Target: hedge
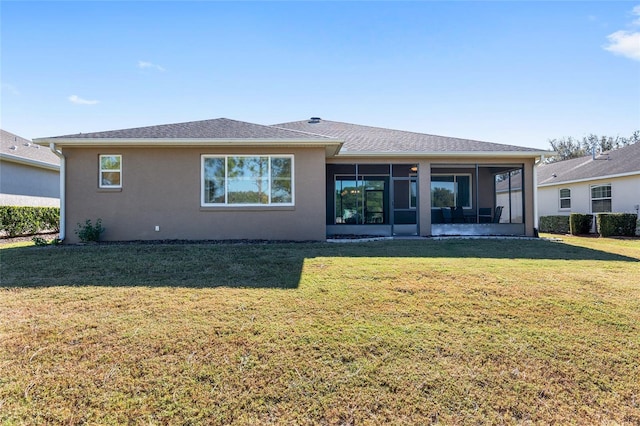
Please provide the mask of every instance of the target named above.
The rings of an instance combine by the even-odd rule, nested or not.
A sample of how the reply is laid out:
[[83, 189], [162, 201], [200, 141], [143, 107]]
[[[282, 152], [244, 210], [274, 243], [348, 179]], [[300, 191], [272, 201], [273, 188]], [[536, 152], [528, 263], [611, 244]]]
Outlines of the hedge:
[[555, 233], [561, 234], [565, 234], [569, 233], [570, 229], [569, 224], [569, 215], [558, 215], [556, 216], [541, 216], [539, 222], [539, 228], [540, 232]]
[[590, 234], [593, 222], [593, 216], [589, 214], [571, 213], [569, 219], [570, 229], [570, 233], [573, 235]]
[[60, 212], [60, 208], [50, 207], [34, 207], [12, 206], [0, 206], [0, 232], [10, 237], [29, 235], [33, 235], [45, 231], [52, 231], [59, 232]]
[[634, 213], [598, 213], [596, 216], [596, 220], [598, 232], [601, 237], [616, 236], [635, 236], [638, 215]]

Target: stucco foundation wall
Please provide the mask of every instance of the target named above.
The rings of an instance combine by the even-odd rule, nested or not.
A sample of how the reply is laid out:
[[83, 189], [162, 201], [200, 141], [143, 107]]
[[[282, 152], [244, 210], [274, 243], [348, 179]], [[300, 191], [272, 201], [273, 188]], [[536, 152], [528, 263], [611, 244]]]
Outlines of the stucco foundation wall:
[[[103, 149], [67, 148], [63, 151], [66, 158], [66, 219], [67, 233], [65, 242], [79, 242], [75, 232], [78, 223], [100, 218], [105, 229], [101, 239], [109, 241], [180, 239], [204, 240], [215, 239], [322, 240], [326, 238], [324, 185], [325, 179], [325, 148], [287, 149], [226, 149], [201, 147], [195, 148], [116, 148]], [[201, 158], [202, 154], [244, 155], [294, 154], [294, 183], [295, 207], [201, 207]], [[98, 184], [99, 154], [122, 154], [122, 189], [99, 189]], [[157, 225], [161, 231], [154, 231]]]

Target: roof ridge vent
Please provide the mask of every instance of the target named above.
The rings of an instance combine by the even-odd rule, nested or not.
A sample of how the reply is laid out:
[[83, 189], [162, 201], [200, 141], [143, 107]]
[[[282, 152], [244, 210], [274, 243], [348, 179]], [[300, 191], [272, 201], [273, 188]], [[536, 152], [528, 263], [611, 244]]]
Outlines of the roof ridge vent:
[[311, 117], [308, 122], [308, 123], [313, 124], [319, 123], [321, 120], [321, 118], [319, 117]]

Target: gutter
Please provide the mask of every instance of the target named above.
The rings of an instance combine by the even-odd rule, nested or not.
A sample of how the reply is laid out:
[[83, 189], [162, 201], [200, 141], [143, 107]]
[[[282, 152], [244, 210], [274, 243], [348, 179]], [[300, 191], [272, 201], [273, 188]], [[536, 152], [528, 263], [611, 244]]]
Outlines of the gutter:
[[55, 138], [37, 138], [32, 141], [38, 145], [55, 144], [61, 146], [84, 147], [119, 147], [126, 148], [149, 147], [166, 147], [173, 148], [196, 147], [237, 147], [242, 148], [246, 147], [257, 148], [288, 148], [292, 147], [313, 148], [321, 147], [325, 148], [327, 158], [338, 154], [344, 142], [342, 139], [330, 138], [306, 139], [288, 139], [256, 138], [252, 139], [240, 138], [223, 138], [219, 139], [195, 138], [78, 138], [53, 137]]
[[421, 158], [426, 157], [473, 158], [527, 158], [545, 156], [554, 153], [547, 151], [405, 151], [350, 151], [342, 150], [336, 157], [402, 157]]
[[615, 174], [609, 175], [598, 176], [585, 178], [581, 178], [569, 180], [540, 184], [539, 187], [549, 187], [562, 185], [566, 185], [576, 183], [581, 183], [593, 181], [604, 180], [640, 175], [640, 170], [636, 171]]
[[66, 201], [65, 192], [66, 184], [65, 186], [66, 178], [66, 159], [63, 154], [62, 151], [57, 149], [54, 142], [51, 142], [49, 145], [50, 149], [54, 154], [60, 158], [60, 224], [59, 239], [62, 243], [66, 236], [66, 211], [65, 207]]
[[33, 159], [22, 157], [15, 155], [3, 153], [0, 153], [0, 159], [11, 162], [40, 168], [55, 171], [59, 171], [59, 166], [55, 164]]

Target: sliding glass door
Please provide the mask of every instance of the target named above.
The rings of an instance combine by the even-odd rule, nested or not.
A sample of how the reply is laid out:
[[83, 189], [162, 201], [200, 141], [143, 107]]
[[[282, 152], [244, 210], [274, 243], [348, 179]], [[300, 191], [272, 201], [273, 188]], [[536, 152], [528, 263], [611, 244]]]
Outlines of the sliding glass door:
[[335, 176], [335, 224], [389, 224], [388, 211], [388, 177], [363, 176]]

